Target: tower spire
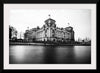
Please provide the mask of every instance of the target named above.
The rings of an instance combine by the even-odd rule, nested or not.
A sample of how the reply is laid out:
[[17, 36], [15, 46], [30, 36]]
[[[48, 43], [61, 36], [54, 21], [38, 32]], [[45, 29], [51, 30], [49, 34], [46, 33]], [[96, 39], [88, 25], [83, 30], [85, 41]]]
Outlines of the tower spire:
[[68, 27], [70, 25], [68, 22]]
[[20, 40], [21, 38], [21, 31], [20, 33]]
[[29, 27], [27, 27], [27, 30], [29, 30]]
[[48, 15], [50, 19], [51, 17], [50, 13], [49, 15]]

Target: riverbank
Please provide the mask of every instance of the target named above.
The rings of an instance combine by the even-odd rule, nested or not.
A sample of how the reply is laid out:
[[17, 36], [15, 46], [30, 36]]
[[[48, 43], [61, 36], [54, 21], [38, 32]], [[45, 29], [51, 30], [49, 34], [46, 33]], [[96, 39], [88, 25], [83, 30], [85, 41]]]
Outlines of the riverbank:
[[24, 43], [14, 42], [10, 42], [9, 45], [32, 45], [36, 46], [35, 45], [37, 46], [41, 45], [39, 46], [43, 45], [41, 46], [48, 45], [54, 45], [67, 46], [92, 46], [89, 44], [65, 44], [57, 43], [59, 44], [49, 43], [51, 44], [47, 43]]

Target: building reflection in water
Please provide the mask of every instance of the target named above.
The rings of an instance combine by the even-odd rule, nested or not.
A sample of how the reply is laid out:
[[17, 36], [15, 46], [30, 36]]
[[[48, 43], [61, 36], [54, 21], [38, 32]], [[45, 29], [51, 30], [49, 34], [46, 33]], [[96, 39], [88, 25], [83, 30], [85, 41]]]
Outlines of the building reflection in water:
[[25, 46], [21, 45], [16, 45], [18, 46], [10, 46], [9, 53], [9, 63], [12, 64], [90, 64], [91, 62], [91, 47], [89, 46], [33, 46], [29, 45], [31, 46], [25, 45], [27, 46], [23, 45]]
[[75, 63], [75, 59], [73, 58], [75, 58], [74, 47], [75, 46], [66, 46], [68, 47], [64, 46], [58, 46], [57, 49], [58, 47], [57, 52], [57, 63], [64, 64], [65, 63], [70, 64]]
[[44, 53], [44, 59], [45, 63], [49, 64], [53, 64], [57, 63], [56, 58], [56, 47], [58, 46], [45, 46]]

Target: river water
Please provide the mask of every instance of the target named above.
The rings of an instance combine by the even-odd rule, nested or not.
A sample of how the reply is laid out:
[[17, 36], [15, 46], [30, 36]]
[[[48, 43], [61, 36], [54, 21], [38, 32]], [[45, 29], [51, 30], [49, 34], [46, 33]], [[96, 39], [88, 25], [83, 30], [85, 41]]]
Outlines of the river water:
[[91, 64], [91, 46], [40, 46], [24, 45], [10, 45], [9, 54], [9, 63], [12, 64]]

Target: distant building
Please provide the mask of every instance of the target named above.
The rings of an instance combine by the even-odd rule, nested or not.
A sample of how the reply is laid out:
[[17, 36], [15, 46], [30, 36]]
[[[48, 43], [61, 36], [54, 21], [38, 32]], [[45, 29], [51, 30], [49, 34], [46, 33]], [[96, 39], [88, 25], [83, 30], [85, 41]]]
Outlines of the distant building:
[[33, 28], [29, 30], [26, 30], [25, 34], [24, 32], [24, 39], [27, 41], [36, 41], [36, 31], [39, 29], [37, 28]]
[[40, 29], [39, 27], [30, 29], [29, 31], [29, 29], [25, 31], [25, 32], [24, 36], [25, 40], [30, 41], [35, 41], [33, 40], [38, 41], [55, 41], [53, 42], [59, 41], [64, 42], [62, 41], [68, 42], [69, 41], [74, 42], [74, 32], [73, 27], [70, 26], [65, 28], [60, 28], [56, 27], [56, 21], [50, 18], [46, 20], [45, 19], [45, 23]]
[[17, 38], [17, 31], [14, 27], [10, 26], [9, 27], [9, 39], [12, 40], [18, 39]]

